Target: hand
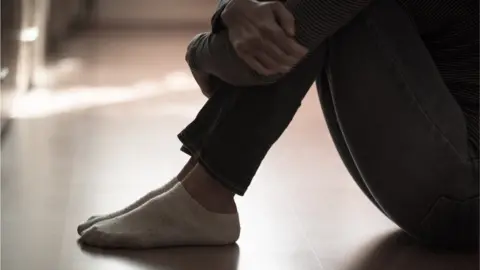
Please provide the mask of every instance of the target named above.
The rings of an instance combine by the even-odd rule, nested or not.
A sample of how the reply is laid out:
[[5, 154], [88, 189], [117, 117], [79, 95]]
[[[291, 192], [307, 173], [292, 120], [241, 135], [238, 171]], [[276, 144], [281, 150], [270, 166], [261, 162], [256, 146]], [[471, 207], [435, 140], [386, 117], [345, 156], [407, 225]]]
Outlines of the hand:
[[231, 0], [227, 5], [221, 15], [223, 21], [229, 31], [229, 38], [238, 56], [242, 59], [253, 69], [262, 75], [271, 75], [288, 72], [307, 54], [308, 50], [296, 42], [294, 38], [295, 32], [295, 19], [282, 3], [277, 1], [260, 2], [255, 0]]
[[194, 70], [192, 69], [191, 71], [194, 78], [198, 84], [203, 94], [208, 98], [210, 98], [214, 93], [214, 92], [210, 86], [210, 75], [206, 73], [200, 72], [202, 71]]

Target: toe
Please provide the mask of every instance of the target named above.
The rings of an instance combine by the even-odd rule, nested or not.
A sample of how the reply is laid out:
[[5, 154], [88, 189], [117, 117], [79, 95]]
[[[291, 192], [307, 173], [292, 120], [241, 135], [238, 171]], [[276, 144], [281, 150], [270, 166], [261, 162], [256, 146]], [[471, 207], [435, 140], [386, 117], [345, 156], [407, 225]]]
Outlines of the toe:
[[83, 223], [77, 226], [77, 231], [78, 235], [79, 235], [81, 236], [83, 232], [84, 230], [85, 232], [86, 226], [85, 228], [85, 223]]
[[85, 230], [81, 236], [79, 242], [85, 245], [100, 248], [122, 248], [140, 248], [139, 239], [134, 237], [129, 237], [129, 234], [119, 233], [109, 233], [102, 230], [102, 226], [95, 225]]
[[95, 223], [95, 220], [93, 220], [89, 219], [88, 221], [81, 224], [77, 227], [77, 232], [80, 236], [81, 235]]
[[93, 226], [83, 231], [83, 232], [79, 240], [81, 243], [87, 245], [97, 247], [102, 247], [104, 242], [104, 234], [100, 231], [98, 227], [94, 226]]
[[100, 216], [97, 215], [96, 216], [92, 216], [89, 218], [88, 218], [87, 222], [92, 221], [95, 219], [96, 219]]

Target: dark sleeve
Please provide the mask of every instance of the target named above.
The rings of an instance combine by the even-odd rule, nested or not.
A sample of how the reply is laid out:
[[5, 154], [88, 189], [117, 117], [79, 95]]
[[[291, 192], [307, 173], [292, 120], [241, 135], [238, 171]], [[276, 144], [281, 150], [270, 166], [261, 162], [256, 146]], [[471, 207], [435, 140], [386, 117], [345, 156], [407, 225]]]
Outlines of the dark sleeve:
[[222, 20], [221, 15], [226, 6], [229, 1], [230, 0], [220, 0], [218, 4], [217, 9], [213, 16], [212, 15], [211, 21], [212, 33], [216, 34], [224, 30], [226, 30], [226, 26], [224, 24]]
[[[241, 86], [255, 85], [272, 83], [280, 79], [283, 75], [264, 76], [257, 73], [253, 70], [237, 56], [233, 47], [229, 41], [227, 31], [223, 29], [216, 33], [203, 33], [194, 38], [190, 45], [187, 60], [192, 68], [201, 70], [218, 77], [231, 84]], [[373, 0], [287, 0], [285, 4], [287, 8], [293, 15], [296, 21], [296, 40], [311, 51], [319, 45], [328, 37], [332, 35], [351, 20]], [[219, 21], [219, 12], [213, 20], [213, 26], [220, 26]], [[218, 9], [223, 9], [228, 0], [223, 0]]]
[[296, 40], [301, 44], [305, 46], [310, 50], [314, 49], [324, 41], [328, 37], [332, 35], [342, 27], [352, 20], [358, 13], [369, 5], [374, 0], [288, 0], [285, 3], [286, 8], [293, 14], [296, 24]]

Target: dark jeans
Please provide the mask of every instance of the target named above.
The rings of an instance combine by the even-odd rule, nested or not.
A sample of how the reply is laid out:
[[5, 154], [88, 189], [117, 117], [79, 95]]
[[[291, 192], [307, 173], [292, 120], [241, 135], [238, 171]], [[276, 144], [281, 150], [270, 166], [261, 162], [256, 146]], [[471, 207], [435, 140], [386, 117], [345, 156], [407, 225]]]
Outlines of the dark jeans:
[[220, 81], [214, 83], [217, 91], [204, 106], [196, 118], [179, 136], [184, 145], [183, 150], [198, 159], [214, 178], [239, 195], [244, 194], [264, 157], [289, 124], [313, 82], [317, 81], [321, 103], [328, 126], [340, 155], [353, 178], [363, 191], [380, 210], [404, 230], [425, 243], [445, 246], [474, 245], [478, 244], [479, 202], [478, 160], [473, 160], [468, 144], [465, 120], [461, 110], [444, 83], [431, 57], [410, 19], [394, 0], [381, 0], [374, 3], [351, 22], [313, 52], [290, 73], [273, 85], [242, 88], [232, 86]]

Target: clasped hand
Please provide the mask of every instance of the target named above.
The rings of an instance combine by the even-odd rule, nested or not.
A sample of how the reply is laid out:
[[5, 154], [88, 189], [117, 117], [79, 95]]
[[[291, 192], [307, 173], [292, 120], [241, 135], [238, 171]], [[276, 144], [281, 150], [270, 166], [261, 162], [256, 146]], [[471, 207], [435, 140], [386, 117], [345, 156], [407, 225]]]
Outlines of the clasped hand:
[[281, 2], [275, 1], [237, 0], [230, 0], [221, 15], [223, 21], [229, 32], [229, 38], [238, 56], [242, 59], [253, 69], [261, 75], [271, 75], [285, 73], [289, 72], [309, 51], [295, 40], [295, 20], [293, 16]]
[[[259, 74], [265, 76], [288, 73], [308, 52], [308, 49], [298, 43], [295, 39], [295, 20], [293, 16], [281, 2], [277, 1], [235, 0], [230, 0], [221, 14], [221, 18], [228, 30], [229, 35], [229, 39], [236, 53], [247, 65]], [[205, 96], [209, 97], [213, 94], [209, 86], [209, 75], [200, 71], [191, 71]]]

